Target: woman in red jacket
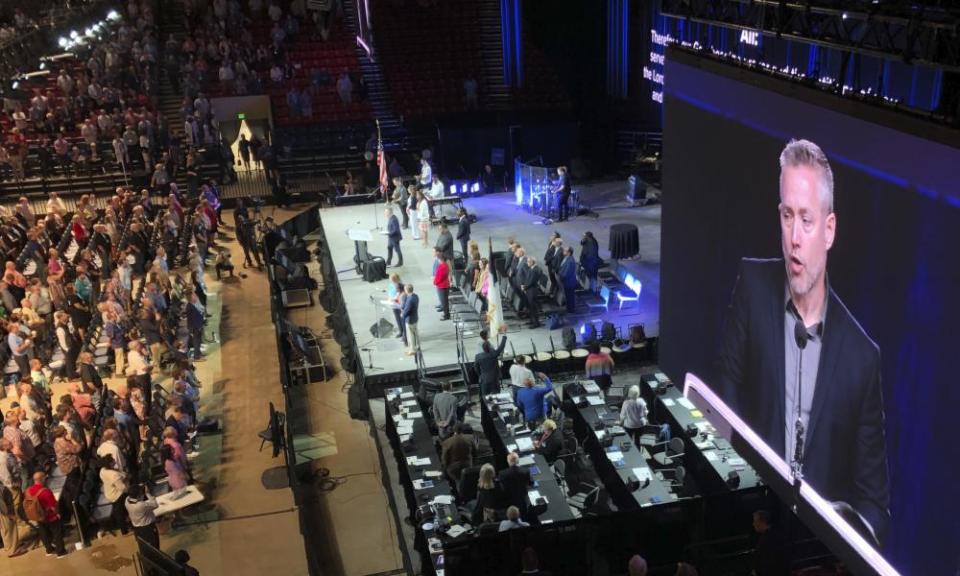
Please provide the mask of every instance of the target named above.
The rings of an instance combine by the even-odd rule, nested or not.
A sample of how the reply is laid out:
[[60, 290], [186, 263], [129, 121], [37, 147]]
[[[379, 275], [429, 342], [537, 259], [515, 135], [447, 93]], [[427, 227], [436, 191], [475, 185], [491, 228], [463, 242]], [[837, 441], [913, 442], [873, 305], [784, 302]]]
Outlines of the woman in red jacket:
[[449, 308], [450, 269], [446, 261], [444, 260], [441, 252], [438, 248], [434, 248], [435, 263], [433, 283], [437, 290], [440, 304], [437, 310], [443, 313], [441, 320], [450, 320]]

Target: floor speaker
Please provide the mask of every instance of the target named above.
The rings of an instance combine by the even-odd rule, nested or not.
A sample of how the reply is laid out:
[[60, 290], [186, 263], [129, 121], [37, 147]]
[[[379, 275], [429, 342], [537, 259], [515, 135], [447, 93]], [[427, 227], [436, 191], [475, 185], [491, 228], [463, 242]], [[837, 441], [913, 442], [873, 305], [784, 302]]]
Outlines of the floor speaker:
[[374, 338], [380, 338], [388, 336], [393, 332], [394, 326], [388, 321], [381, 318], [378, 323], [373, 324], [369, 329]]

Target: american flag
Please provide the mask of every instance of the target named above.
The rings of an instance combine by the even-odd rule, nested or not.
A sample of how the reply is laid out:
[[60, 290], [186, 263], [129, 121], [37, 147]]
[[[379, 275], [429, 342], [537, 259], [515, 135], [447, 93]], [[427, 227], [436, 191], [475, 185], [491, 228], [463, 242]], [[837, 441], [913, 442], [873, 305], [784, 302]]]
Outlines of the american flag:
[[379, 168], [379, 178], [380, 190], [382, 197], [386, 199], [388, 197], [389, 187], [389, 180], [386, 159], [380, 130], [379, 121], [377, 121], [378, 141], [378, 155], [377, 159]]

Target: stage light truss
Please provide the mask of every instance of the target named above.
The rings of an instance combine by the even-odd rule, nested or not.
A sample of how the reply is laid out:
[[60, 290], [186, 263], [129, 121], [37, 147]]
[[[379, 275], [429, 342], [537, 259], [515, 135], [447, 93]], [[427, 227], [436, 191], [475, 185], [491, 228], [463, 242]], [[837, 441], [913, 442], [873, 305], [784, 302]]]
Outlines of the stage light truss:
[[757, 31], [763, 34], [876, 57], [900, 59], [906, 63], [930, 66], [953, 72], [960, 72], [960, 2], [907, 2], [899, 0], [800, 0], [662, 0], [661, 15], [669, 17], [739, 30]]

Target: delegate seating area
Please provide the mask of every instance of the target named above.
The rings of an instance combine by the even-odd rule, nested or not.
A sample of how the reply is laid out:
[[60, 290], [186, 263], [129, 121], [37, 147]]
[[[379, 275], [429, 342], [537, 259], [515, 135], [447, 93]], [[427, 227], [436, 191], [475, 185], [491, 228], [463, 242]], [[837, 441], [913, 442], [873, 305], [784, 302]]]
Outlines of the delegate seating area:
[[483, 74], [478, 25], [480, 14], [479, 3], [475, 0], [450, 0], [424, 6], [419, 3], [372, 2], [373, 17], [376, 22], [377, 47], [383, 69], [398, 113], [410, 117], [437, 116], [466, 111], [464, 80], [471, 79], [481, 83]]
[[[214, 232], [196, 224], [196, 216], [175, 206], [154, 209], [127, 190], [100, 211], [92, 198], [84, 197], [72, 213], [53, 197], [42, 227], [33, 226], [35, 217], [25, 203], [3, 219], [3, 237], [17, 257], [9, 262], [4, 277], [2, 326], [22, 326], [23, 337], [35, 341], [26, 356], [39, 362], [28, 371], [14, 359], [9, 339], [0, 342], [0, 365], [5, 367], [0, 399], [13, 392], [21, 408], [6, 413], [3, 437], [32, 445], [33, 451], [15, 451], [17, 470], [8, 488], [20, 491], [22, 470], [35, 469], [48, 472], [47, 485], [57, 499], [62, 523], [76, 527], [71, 537], [88, 544], [100, 531], [127, 530], [125, 517], [118, 516], [102, 485], [103, 454], [115, 448], [122, 457], [116, 468], [127, 475], [127, 487], [140, 483], [166, 503], [161, 503], [168, 514], [204, 499], [195, 486], [183, 485], [191, 477], [186, 452], [191, 452], [203, 423], [197, 421], [199, 383], [190, 362], [200, 354], [202, 334], [188, 318], [190, 307], [207, 303], [201, 263], [196, 255]], [[60, 425], [68, 431], [66, 443], [79, 449], [76, 461], [62, 456], [64, 441], [55, 434]], [[22, 307], [7, 310], [19, 292], [25, 292]], [[104, 381], [112, 375], [122, 378], [109, 389]], [[200, 200], [198, 213], [209, 219], [211, 214]], [[165, 385], [159, 384], [165, 371], [174, 377]], [[176, 273], [173, 267], [186, 264], [188, 268]], [[58, 554], [65, 553], [60, 545], [52, 544]], [[117, 349], [129, 349], [129, 355], [115, 353]], [[129, 288], [121, 279], [129, 272]], [[58, 395], [65, 383], [68, 394]], [[23, 474], [23, 485], [33, 483]], [[179, 467], [179, 477], [170, 474]], [[179, 226], [167, 225], [172, 218]]]

